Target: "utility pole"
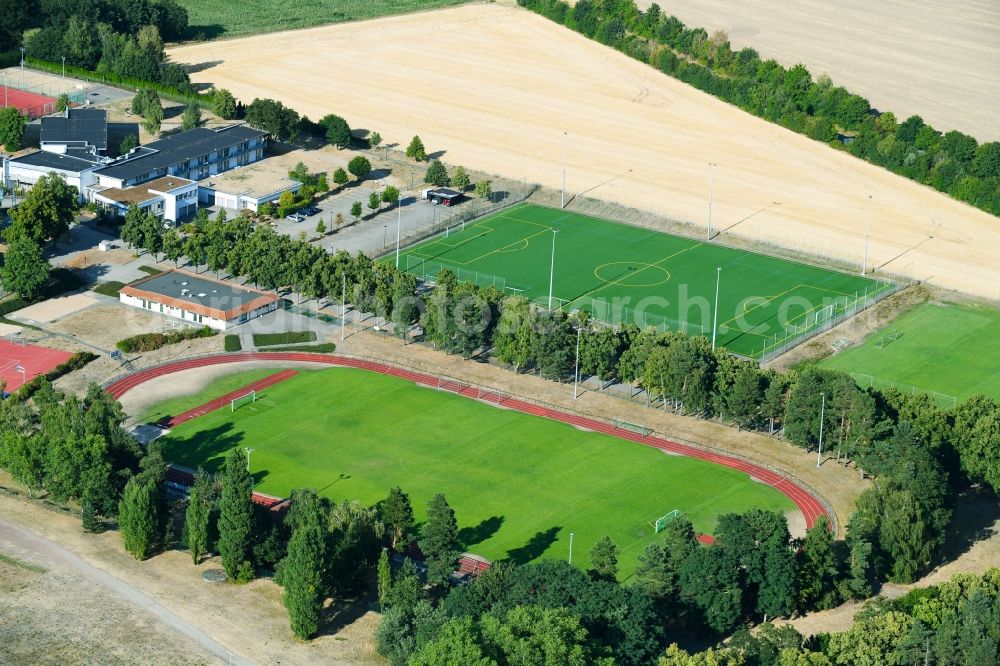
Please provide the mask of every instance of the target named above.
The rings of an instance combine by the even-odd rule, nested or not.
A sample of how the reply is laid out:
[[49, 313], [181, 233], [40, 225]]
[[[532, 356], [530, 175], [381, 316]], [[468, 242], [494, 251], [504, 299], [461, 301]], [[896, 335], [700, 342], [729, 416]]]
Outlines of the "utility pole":
[[825, 406], [825, 392], [821, 392], [821, 405], [820, 426], [817, 459], [816, 467], [819, 468], [821, 465], [821, 461], [823, 440], [824, 428]]
[[562, 181], [561, 209], [565, 207], [566, 181], [567, 159], [567, 131], [562, 132], [564, 136], [563, 147], [563, 158]]
[[555, 244], [556, 234], [559, 232], [554, 228], [552, 228], [552, 247], [550, 267], [550, 278], [548, 302], [548, 309], [552, 309], [553, 290], [554, 272]]
[[397, 207], [398, 211], [397, 222], [396, 250], [395, 255], [395, 267], [399, 269], [400, 251], [400, 244], [401, 222], [401, 201], [397, 199]]
[[707, 241], [712, 241], [712, 208], [714, 193], [714, 178], [716, 163], [709, 162], [710, 172], [710, 191], [708, 205]]
[[717, 267], [717, 280], [715, 293], [715, 297], [712, 329], [712, 349], [714, 350], [716, 346], [717, 322], [719, 293], [721, 277], [721, 267]]
[[345, 338], [346, 316], [346, 273], [342, 274], [343, 280], [342, 292], [341, 333], [341, 341], [343, 342]]
[[578, 399], [578, 388], [580, 372], [579, 369], [580, 345], [582, 330], [582, 326], [577, 328], [577, 336], [575, 368], [574, 383], [574, 399]]

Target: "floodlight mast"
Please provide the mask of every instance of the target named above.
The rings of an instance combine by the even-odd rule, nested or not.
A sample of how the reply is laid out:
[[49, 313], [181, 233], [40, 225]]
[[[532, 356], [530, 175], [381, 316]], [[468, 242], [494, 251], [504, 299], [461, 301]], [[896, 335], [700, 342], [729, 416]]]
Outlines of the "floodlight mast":
[[548, 301], [548, 310], [552, 309], [553, 292], [555, 248], [556, 246], [555, 241], [558, 230], [554, 228], [551, 228], [552, 234], [552, 248], [550, 266], [550, 279]]
[[706, 240], [711, 242], [712, 238], [712, 208], [714, 193], [715, 168], [718, 164], [709, 162], [708, 164], [710, 168], [710, 189], [708, 203], [707, 235]]
[[714, 350], [716, 347], [717, 321], [718, 313], [718, 306], [719, 292], [721, 277], [721, 267], [717, 267], [717, 278], [715, 294], [714, 310], [712, 328], [712, 349]]
[[825, 392], [821, 392], [821, 404], [820, 425], [818, 446], [816, 467], [821, 468], [821, 461], [823, 440], [824, 428], [825, 406]]

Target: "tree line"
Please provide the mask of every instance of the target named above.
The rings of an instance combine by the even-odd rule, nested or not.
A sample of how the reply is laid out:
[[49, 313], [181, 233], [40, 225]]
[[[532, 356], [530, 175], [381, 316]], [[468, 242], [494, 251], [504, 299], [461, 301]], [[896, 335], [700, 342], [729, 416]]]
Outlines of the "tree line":
[[[516, 664], [521, 654], [545, 654], [549, 663], [651, 664], [670, 642], [694, 635], [722, 637], [749, 623], [825, 607], [840, 600], [866, 598], [871, 592], [870, 572], [862, 558], [840, 553], [826, 522], [822, 519], [800, 540], [791, 540], [785, 518], [778, 513], [758, 510], [720, 516], [713, 545], [701, 546], [690, 522], [683, 516], [668, 524], [661, 537], [646, 548], [628, 585], [619, 583], [617, 546], [606, 536], [597, 541], [589, 554], [590, 565], [585, 570], [555, 559], [528, 564], [502, 560], [464, 585], [452, 587], [441, 573], [451, 573], [460, 544], [452, 538], [451, 558], [443, 560], [428, 533], [435, 533], [435, 504], [447, 506], [440, 495], [430, 501], [427, 524], [422, 528], [419, 544], [427, 557], [426, 586], [408, 557], [393, 573], [386, 551], [379, 557], [377, 591], [384, 617], [377, 633], [378, 649], [395, 666], [449, 663]], [[379, 506], [388, 540], [398, 552], [409, 542], [413, 521], [407, 495], [397, 488]]]
[[786, 69], [774, 60], [763, 60], [752, 47], [733, 52], [726, 34], [720, 31], [710, 36], [703, 28], [688, 28], [678, 18], [666, 15], [655, 2], [643, 13], [632, 0], [581, 0], [572, 6], [561, 0], [517, 0], [519, 4], [757, 116], [840, 149], [930, 187], [1000, 217], [1000, 142], [978, 143], [975, 138], [955, 130], [942, 133], [914, 115], [900, 122], [893, 113], [873, 110], [868, 100], [832, 83], [826, 74], [815, 79], [802, 63]]
[[851, 664], [855, 666], [950, 664], [984, 665], [997, 663], [1000, 652], [1000, 569], [992, 568], [981, 574], [956, 574], [950, 581], [933, 586], [915, 589], [898, 599], [877, 598], [867, 602], [846, 631], [829, 633], [821, 632], [807, 638], [788, 625], [779, 627], [766, 625], [753, 634], [743, 628], [723, 644], [692, 655], [673, 644], [659, 662], [660, 666], [703, 666], [709, 664], [724, 664], [734, 666], [769, 666], [773, 664], [806, 664], [814, 666], [831, 666], [835, 664]]
[[109, 74], [124, 79], [136, 79], [159, 83], [186, 93], [196, 93], [185, 70], [179, 65], [166, 62], [163, 44], [164, 40], [173, 41], [182, 38], [188, 27], [188, 11], [174, 0], [87, 0], [68, 2], [46, 2], [28, 0], [20, 4], [28, 11], [17, 12], [8, 19], [21, 31], [38, 28], [24, 40], [25, 54], [30, 57], [54, 63], [61, 63], [63, 58], [68, 66]]

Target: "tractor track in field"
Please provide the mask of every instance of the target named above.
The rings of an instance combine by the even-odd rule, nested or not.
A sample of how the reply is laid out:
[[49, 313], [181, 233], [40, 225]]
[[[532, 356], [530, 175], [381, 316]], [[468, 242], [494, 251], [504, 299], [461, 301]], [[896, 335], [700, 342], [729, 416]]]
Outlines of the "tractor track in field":
[[[402, 378], [423, 386], [447, 390], [469, 398], [487, 402], [506, 408], [606, 434], [659, 449], [666, 452], [700, 459], [744, 472], [754, 479], [772, 486], [791, 500], [803, 515], [807, 528], [812, 527], [821, 515], [831, 519], [820, 498], [785, 476], [769, 469], [725, 454], [708, 451], [666, 439], [625, 430], [597, 419], [540, 405], [496, 391], [490, 392], [453, 380], [447, 380], [431, 374], [398, 367], [389, 364], [346, 356], [300, 352], [244, 352], [240, 353], [224, 353], [173, 361], [147, 368], [121, 378], [111, 380], [103, 386], [111, 396], [118, 399], [131, 390], [155, 378], [186, 370], [208, 366], [251, 361], [313, 363], [330, 366], [350, 367]], [[276, 498], [262, 496], [254, 499], [268, 506], [281, 502]], [[177, 474], [176, 480], [183, 482], [187, 474]]]

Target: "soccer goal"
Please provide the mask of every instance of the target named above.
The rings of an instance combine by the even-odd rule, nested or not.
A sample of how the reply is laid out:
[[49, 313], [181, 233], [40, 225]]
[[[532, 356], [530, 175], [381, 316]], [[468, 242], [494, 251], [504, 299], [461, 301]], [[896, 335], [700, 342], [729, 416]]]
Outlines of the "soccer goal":
[[612, 422], [613, 427], [617, 429], [625, 430], [639, 434], [643, 437], [648, 436], [653, 433], [653, 429], [620, 419], [613, 419]]
[[658, 533], [663, 530], [672, 522], [683, 515], [681, 511], [676, 508], [668, 513], [651, 523], [654, 529], [654, 533]]
[[876, 348], [882, 349], [899, 339], [902, 335], [902, 332], [898, 331], [893, 331], [881, 337], [875, 345]]
[[248, 393], [231, 400], [231, 412], [235, 412], [239, 408], [245, 405], [251, 404], [256, 402], [256, 391], [254, 389]]

